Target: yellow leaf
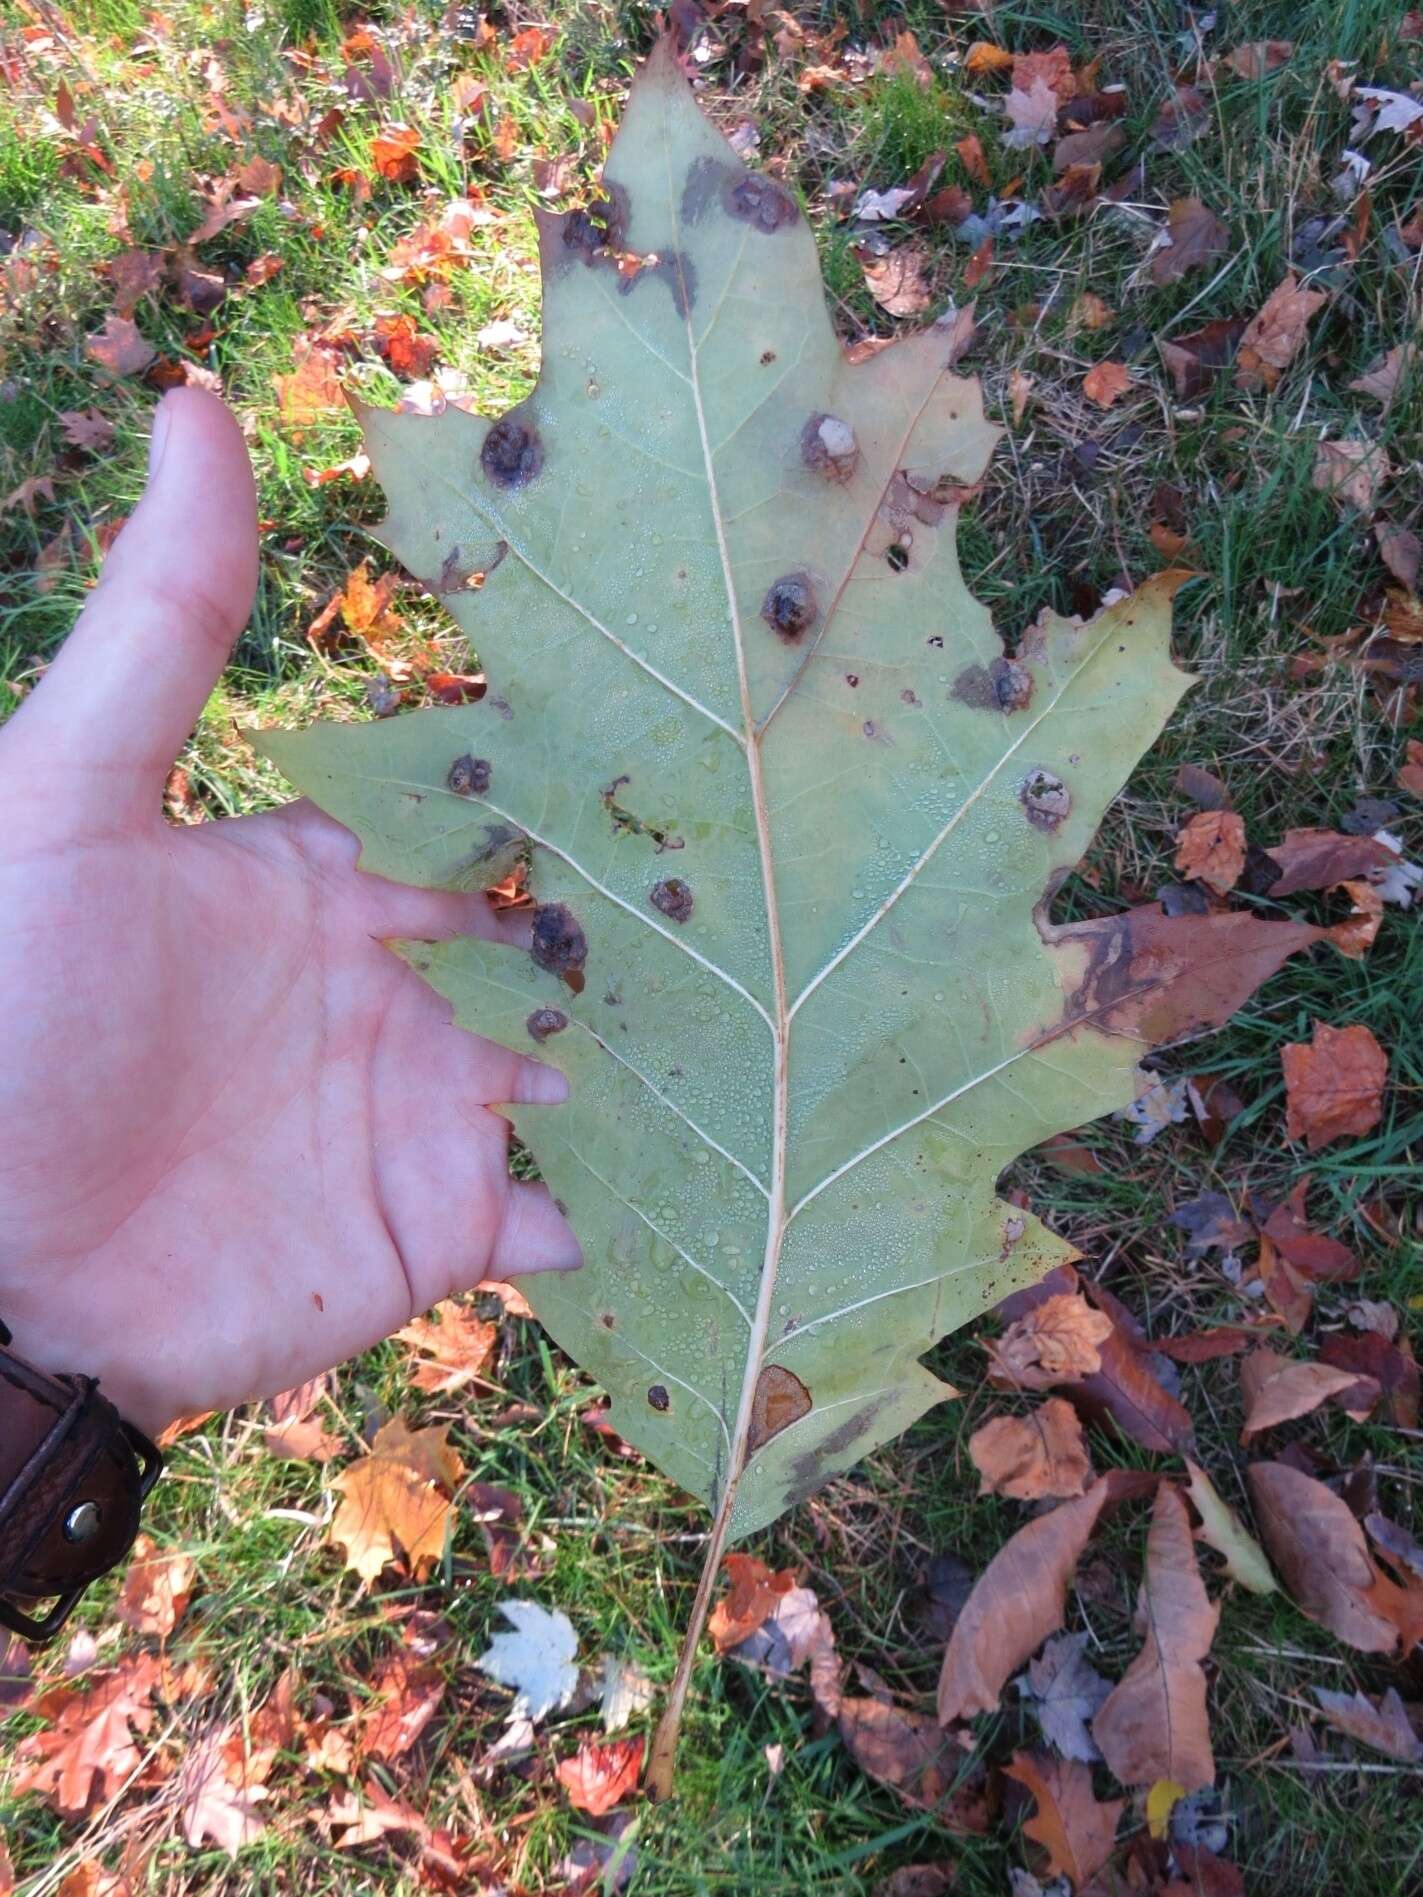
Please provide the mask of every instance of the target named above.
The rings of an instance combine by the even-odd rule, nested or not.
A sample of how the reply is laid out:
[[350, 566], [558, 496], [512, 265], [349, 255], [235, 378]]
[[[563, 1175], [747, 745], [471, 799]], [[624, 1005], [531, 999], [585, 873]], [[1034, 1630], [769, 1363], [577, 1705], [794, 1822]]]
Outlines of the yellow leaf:
[[1146, 1814], [1149, 1833], [1152, 1838], [1159, 1841], [1164, 1840], [1168, 1833], [1170, 1815], [1176, 1803], [1186, 1795], [1185, 1787], [1172, 1780], [1162, 1779], [1153, 1783], [1148, 1791], [1146, 1803]]

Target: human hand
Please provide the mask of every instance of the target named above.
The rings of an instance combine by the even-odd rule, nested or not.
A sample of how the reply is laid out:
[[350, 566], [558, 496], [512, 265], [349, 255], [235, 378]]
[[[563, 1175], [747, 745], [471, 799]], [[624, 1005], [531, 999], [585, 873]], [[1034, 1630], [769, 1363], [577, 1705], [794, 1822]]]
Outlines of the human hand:
[[566, 1084], [556, 1071], [451, 1026], [447, 1006], [381, 944], [387, 937], [519, 936], [480, 896], [412, 890], [355, 871], [355, 839], [305, 802], [238, 820], [175, 828], [162, 817], [163, 782], [247, 619], [258, 570], [255, 496], [245, 447], [232, 416], [215, 397], [186, 389], [167, 395], [157, 414], [148, 491], [107, 558], [98, 587], [47, 675], [0, 733], [0, 982], [7, 1018], [0, 1076], [0, 1309], [21, 1354], [41, 1368], [93, 1374], [124, 1417], [152, 1434], [177, 1417], [278, 1392], [371, 1345], [420, 1311], [482, 1279], [577, 1264], [577, 1244], [544, 1187], [513, 1182], [507, 1172], [508, 1123], [494, 1105], [560, 1101]]

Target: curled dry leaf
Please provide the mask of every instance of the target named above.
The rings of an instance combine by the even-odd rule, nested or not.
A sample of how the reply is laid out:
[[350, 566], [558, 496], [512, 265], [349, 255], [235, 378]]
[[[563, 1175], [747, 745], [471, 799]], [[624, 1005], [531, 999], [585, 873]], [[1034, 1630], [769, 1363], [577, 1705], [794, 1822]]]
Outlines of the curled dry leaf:
[[1247, 1480], [1262, 1538], [1294, 1601], [1305, 1614], [1360, 1651], [1380, 1653], [1409, 1650], [1423, 1632], [1423, 1589], [1399, 1587], [1380, 1571], [1369, 1552], [1364, 1533], [1347, 1503], [1322, 1483], [1285, 1462], [1271, 1461], [1249, 1465]]
[[1209, 1599], [1200, 1577], [1185, 1503], [1176, 1487], [1164, 1482], [1158, 1488], [1147, 1546], [1146, 1573], [1138, 1604], [1138, 1622], [1146, 1628], [1145, 1644], [1095, 1717], [1092, 1733], [1111, 1771], [1125, 1785], [1146, 1785], [1168, 1778], [1190, 1791], [1213, 1783], [1215, 1774], [1206, 1704], [1206, 1681], [1201, 1665], [1213, 1640], [1221, 1609]]
[[1372, 1130], [1382, 1118], [1382, 1097], [1388, 1071], [1388, 1057], [1367, 1025], [1353, 1024], [1341, 1029], [1316, 1021], [1310, 1043], [1286, 1043], [1281, 1052], [1287, 1103], [1287, 1136], [1292, 1140], [1305, 1139], [1311, 1153], [1339, 1138], [1360, 1136]]
[[1318, 443], [1312, 479], [1315, 488], [1364, 513], [1372, 513], [1381, 487], [1390, 477], [1392, 470], [1387, 454], [1380, 444], [1356, 440], [1323, 440]]
[[1304, 342], [1310, 318], [1329, 300], [1325, 292], [1301, 289], [1292, 272], [1278, 285], [1241, 335], [1236, 355], [1235, 378], [1237, 385], [1248, 391], [1271, 390]]
[[399, 1341], [409, 1344], [418, 1355], [408, 1373], [416, 1388], [428, 1393], [447, 1393], [461, 1388], [472, 1381], [487, 1381], [498, 1338], [498, 1325], [480, 1318], [469, 1305], [447, 1299], [426, 1316], [417, 1318], [394, 1334]]
[[1186, 823], [1179, 834], [1174, 866], [1187, 880], [1200, 881], [1222, 896], [1235, 886], [1243, 870], [1245, 861], [1245, 829], [1242, 817], [1231, 809], [1201, 811]]
[[1125, 1800], [1097, 1801], [1093, 1793], [1091, 1767], [1083, 1762], [1017, 1751], [1004, 1775], [1022, 1785], [1036, 1801], [1036, 1812], [1023, 1824], [1023, 1834], [1048, 1850], [1048, 1875], [1069, 1877], [1075, 1889], [1083, 1888], [1102, 1868], [1112, 1853]]
[[1188, 1488], [1191, 1501], [1201, 1519], [1199, 1537], [1224, 1558], [1226, 1574], [1248, 1590], [1263, 1596], [1277, 1591], [1277, 1586], [1263, 1551], [1232, 1508], [1220, 1495], [1211, 1479], [1201, 1467], [1187, 1459]]
[[1069, 1401], [1055, 1396], [1025, 1416], [997, 1416], [979, 1428], [969, 1440], [969, 1455], [980, 1475], [980, 1495], [997, 1494], [1026, 1502], [1046, 1497], [1069, 1498], [1082, 1494], [1093, 1476], [1090, 1457], [1080, 1422]]
[[1287, 830], [1281, 843], [1263, 852], [1279, 869], [1279, 875], [1265, 893], [1278, 898], [1305, 890], [1326, 889], [1397, 864], [1399, 852], [1373, 835], [1352, 835], [1326, 828], [1298, 828]]
[[987, 1831], [989, 1815], [981, 1766], [976, 1768], [954, 1734], [942, 1731], [931, 1717], [875, 1697], [847, 1697], [842, 1701], [837, 1720], [839, 1733], [859, 1768], [879, 1782], [893, 1788], [909, 1807], [930, 1812], [949, 1831], [979, 1835]]
[[880, 257], [862, 246], [856, 250], [870, 294], [876, 303], [891, 316], [918, 316], [927, 310], [932, 300], [932, 278], [929, 252], [920, 244], [904, 244]]
[[1242, 1390], [1247, 1406], [1240, 1441], [1246, 1445], [1258, 1434], [1310, 1413], [1331, 1398], [1349, 1393], [1349, 1410], [1370, 1409], [1378, 1394], [1378, 1385], [1370, 1378], [1363, 1378], [1321, 1362], [1287, 1358], [1271, 1350], [1261, 1348], [1242, 1361], [1240, 1373]]
[[707, 1624], [717, 1650], [723, 1653], [740, 1644], [765, 1622], [780, 1600], [798, 1585], [794, 1571], [773, 1572], [757, 1558], [734, 1550], [725, 1556], [722, 1565], [728, 1579], [728, 1589], [712, 1610]]
[[1350, 391], [1368, 395], [1377, 400], [1385, 411], [1389, 408], [1403, 379], [1409, 374], [1418, 355], [1417, 344], [1405, 343], [1394, 347], [1374, 362], [1364, 374], [1348, 384]]
[[1092, 1307], [1079, 1293], [1063, 1293], [1050, 1296], [1013, 1321], [1001, 1337], [988, 1345], [996, 1376], [1018, 1388], [1042, 1391], [1060, 1383], [1076, 1381], [1101, 1369], [1100, 1346], [1113, 1330], [1112, 1320]]
[[1197, 331], [1158, 340], [1157, 346], [1164, 366], [1171, 373], [1178, 401], [1193, 401], [1209, 390], [1234, 359], [1238, 345], [1247, 326], [1243, 318], [1214, 319]]
[[1089, 1538], [1109, 1490], [1104, 1477], [1081, 1497], [1064, 1503], [1019, 1529], [986, 1567], [960, 1613], [946, 1649], [938, 1689], [938, 1715], [943, 1725], [997, 1709], [1005, 1682], [1064, 1622], [1067, 1583]]
[[638, 1736], [601, 1742], [590, 1738], [582, 1741], [575, 1757], [558, 1762], [556, 1774], [574, 1808], [600, 1819], [637, 1787], [645, 1749], [645, 1736]]
[[1083, 379], [1083, 393], [1094, 403], [1104, 409], [1110, 408], [1132, 385], [1131, 373], [1123, 364], [1109, 359], [1094, 364]]

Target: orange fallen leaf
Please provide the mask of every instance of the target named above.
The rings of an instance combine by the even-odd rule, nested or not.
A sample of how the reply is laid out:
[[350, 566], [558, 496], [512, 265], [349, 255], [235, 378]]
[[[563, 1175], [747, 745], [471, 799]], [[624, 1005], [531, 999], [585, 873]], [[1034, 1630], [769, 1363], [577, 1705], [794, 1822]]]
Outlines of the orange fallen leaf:
[[372, 162], [380, 176], [391, 182], [406, 183], [414, 181], [418, 174], [422, 139], [418, 129], [400, 124], [394, 124], [386, 127], [372, 139], [371, 152]]
[[19, 1742], [13, 1756], [17, 1769], [7, 1788], [12, 1795], [37, 1791], [58, 1813], [71, 1818], [83, 1817], [97, 1798], [108, 1798], [120, 1783], [141, 1769], [144, 1759], [135, 1739], [149, 1733], [158, 1714], [152, 1700], [160, 1678], [159, 1662], [149, 1654], [135, 1654], [87, 1682], [87, 1691], [62, 1686], [43, 1696], [33, 1708], [53, 1723]]
[[134, 1543], [120, 1593], [117, 1609], [118, 1618], [135, 1631], [166, 1640], [190, 1603], [195, 1564], [189, 1555], [175, 1550], [160, 1551], [150, 1536], [141, 1533]]
[[1312, 480], [1313, 487], [1364, 513], [1372, 513], [1380, 490], [1393, 471], [1386, 452], [1380, 444], [1358, 440], [1322, 440], [1317, 445]]
[[943, 1661], [938, 1689], [938, 1717], [943, 1726], [997, 1708], [1004, 1683], [1064, 1621], [1067, 1583], [1090, 1536], [1108, 1493], [1108, 1481], [1102, 1477], [1081, 1498], [1063, 1503], [1018, 1530], [991, 1561], [974, 1586], [954, 1626]]
[[1187, 821], [1178, 836], [1174, 867], [1188, 880], [1200, 880], [1221, 896], [1233, 888], [1245, 866], [1245, 829], [1243, 820], [1237, 812], [1222, 809], [1202, 811]]
[[1235, 378], [1237, 385], [1249, 391], [1272, 389], [1304, 341], [1310, 318], [1329, 300], [1326, 292], [1301, 289], [1293, 273], [1287, 274], [1243, 332], [1236, 355]]
[[1293, 52], [1293, 42], [1270, 39], [1246, 43], [1221, 56], [1217, 63], [1236, 76], [1248, 80], [1256, 80], [1278, 70], [1290, 60]]
[[1098, 1802], [1093, 1793], [1090, 1765], [1049, 1755], [1017, 1751], [1004, 1775], [1022, 1785], [1036, 1801], [1035, 1814], [1023, 1824], [1023, 1834], [1048, 1850], [1048, 1875], [1068, 1877], [1079, 1890], [1103, 1868], [1112, 1852], [1125, 1800]]
[[574, 1758], [561, 1760], [556, 1767], [556, 1774], [575, 1809], [589, 1813], [594, 1818], [602, 1817], [635, 1789], [640, 1775], [646, 1739], [639, 1735], [605, 1743], [585, 1738]]
[[372, 1756], [390, 1761], [405, 1755], [416, 1743], [436, 1713], [447, 1686], [441, 1670], [405, 1647], [385, 1656], [375, 1667], [368, 1683], [372, 1690], [372, 1699], [359, 1707], [352, 1735], [359, 1755]]
[[532, 26], [518, 33], [512, 38], [505, 50], [504, 63], [507, 71], [517, 71], [541, 62], [549, 52], [554, 42], [554, 34], [544, 27]]
[[1079, 1418], [1069, 1402], [1054, 1396], [1027, 1416], [997, 1416], [975, 1431], [968, 1444], [969, 1455], [980, 1475], [980, 1495], [997, 1494], [1029, 1502], [1047, 1497], [1070, 1498], [1082, 1494], [1093, 1476], [1090, 1457]]
[[1084, 394], [1093, 402], [1104, 409], [1110, 408], [1132, 385], [1131, 375], [1123, 364], [1109, 360], [1094, 364], [1086, 374], [1082, 385]]
[[986, 187], [991, 185], [992, 180], [981, 141], [977, 133], [971, 133], [956, 142], [955, 149], [968, 175], [973, 181]]
[[456, 1488], [464, 1469], [459, 1457], [448, 1443], [448, 1427], [412, 1431], [398, 1416], [378, 1431], [370, 1455], [340, 1472], [332, 1484], [343, 1496], [330, 1527], [330, 1539], [344, 1549], [346, 1566], [368, 1582], [376, 1580], [385, 1566], [402, 1560], [417, 1577], [443, 1555], [454, 1512], [446, 1492]]
[[1406, 744], [1405, 761], [1398, 771], [1397, 786], [1415, 797], [1423, 798], [1423, 741], [1409, 739]]
[[1145, 1643], [1094, 1718], [1091, 1731], [1114, 1776], [1125, 1785], [1149, 1785], [1165, 1778], [1191, 1790], [1212, 1784], [1215, 1774], [1206, 1704], [1206, 1679], [1200, 1663], [1209, 1651], [1219, 1619], [1219, 1605], [1210, 1601], [1200, 1577], [1186, 1504], [1172, 1483], [1158, 1486], [1147, 1546], [1146, 1571], [1136, 1618], [1147, 1630]]
[[399, 1340], [410, 1345], [421, 1360], [410, 1365], [410, 1377], [416, 1388], [429, 1393], [443, 1393], [459, 1389], [472, 1381], [488, 1379], [498, 1335], [498, 1325], [480, 1318], [470, 1307], [449, 1299], [395, 1333]]
[[1101, 1368], [1100, 1344], [1113, 1332], [1112, 1320], [1074, 1292], [1052, 1295], [1011, 1323], [1001, 1338], [987, 1346], [997, 1373], [1020, 1388], [1041, 1390], [1094, 1373]]
[[773, 1572], [757, 1558], [734, 1551], [724, 1557], [723, 1568], [729, 1579], [728, 1590], [713, 1608], [708, 1621], [708, 1629], [718, 1652], [723, 1653], [738, 1645], [759, 1628], [773, 1611], [778, 1599], [797, 1586], [794, 1571]]
[[1340, 1029], [1316, 1021], [1310, 1043], [1286, 1043], [1281, 1052], [1287, 1103], [1287, 1138], [1305, 1139], [1312, 1153], [1336, 1139], [1367, 1134], [1382, 1118], [1382, 1096], [1388, 1070], [1387, 1055], [1369, 1028], [1359, 1023]]
[[1060, 43], [1049, 49], [1017, 54], [1012, 59], [1012, 87], [1028, 93], [1038, 80], [1051, 89], [1061, 104], [1070, 103], [1075, 97], [1077, 88], [1069, 54], [1065, 46]]
[[377, 317], [374, 332], [377, 348], [397, 375], [418, 379], [429, 375], [440, 349], [440, 342], [436, 337], [420, 332], [413, 318], [404, 313]]
[[970, 46], [964, 60], [964, 66], [967, 73], [978, 76], [1011, 70], [1015, 62], [1014, 53], [989, 42], [977, 41]]
[[877, 1697], [847, 1697], [841, 1701], [836, 1727], [859, 1768], [878, 1782], [888, 1786], [912, 1809], [932, 1812], [937, 1822], [950, 1832], [982, 1836], [988, 1829], [990, 1813], [986, 1775], [981, 1765], [971, 1765], [956, 1736], [939, 1729], [932, 1717]]
[[294, 366], [291, 372], [272, 376], [282, 421], [295, 428], [302, 428], [322, 419], [331, 412], [345, 407], [343, 390], [335, 361], [326, 351], [303, 338], [294, 349]]

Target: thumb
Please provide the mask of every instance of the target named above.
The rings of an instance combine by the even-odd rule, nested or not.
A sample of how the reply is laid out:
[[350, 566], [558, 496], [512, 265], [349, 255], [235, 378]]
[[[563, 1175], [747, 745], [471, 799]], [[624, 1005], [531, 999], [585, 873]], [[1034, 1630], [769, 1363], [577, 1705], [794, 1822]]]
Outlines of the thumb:
[[247, 449], [233, 415], [218, 398], [198, 389], [169, 392], [156, 411], [146, 492], [105, 559], [98, 585], [45, 677], [11, 721], [3, 737], [7, 763], [49, 774], [58, 769], [64, 789], [51, 808], [71, 817], [91, 808], [107, 822], [159, 815], [161, 785], [220, 674], [251, 609], [257, 574], [256, 499]]

